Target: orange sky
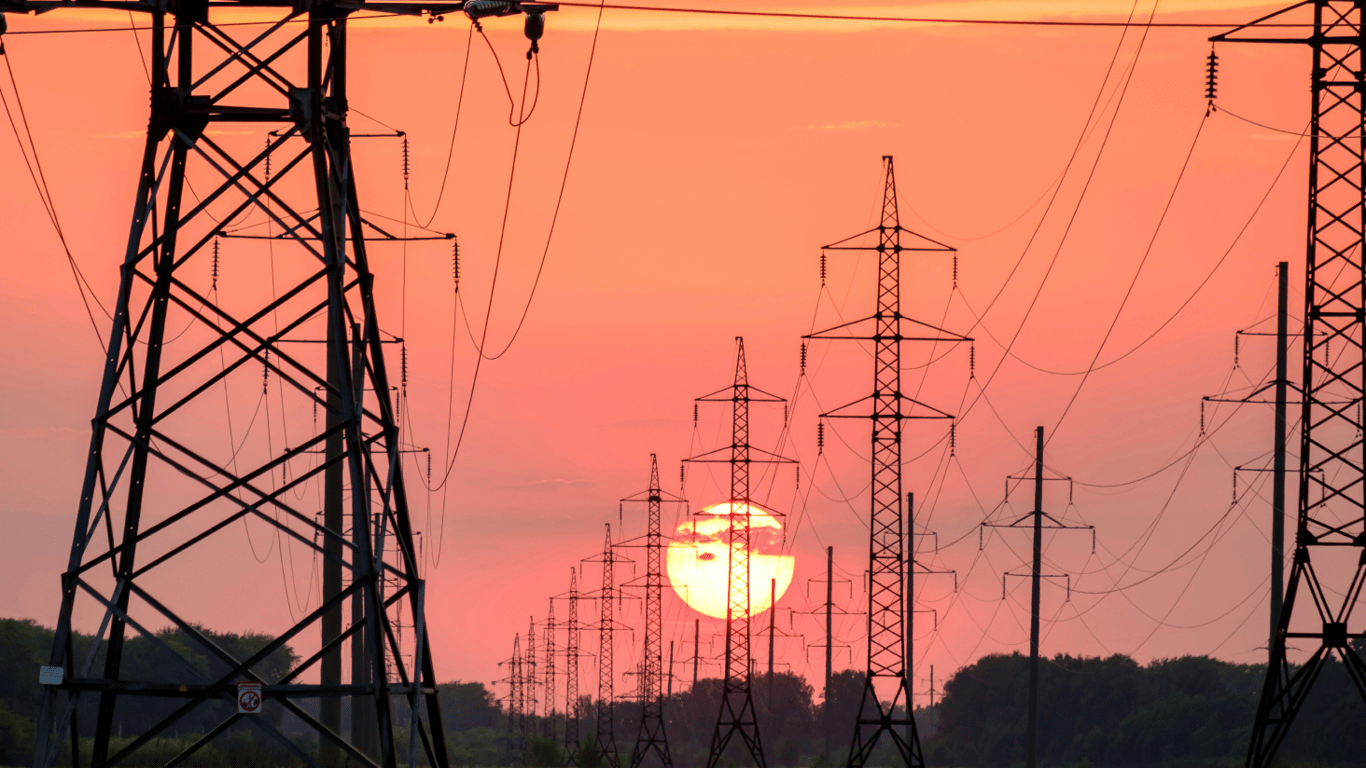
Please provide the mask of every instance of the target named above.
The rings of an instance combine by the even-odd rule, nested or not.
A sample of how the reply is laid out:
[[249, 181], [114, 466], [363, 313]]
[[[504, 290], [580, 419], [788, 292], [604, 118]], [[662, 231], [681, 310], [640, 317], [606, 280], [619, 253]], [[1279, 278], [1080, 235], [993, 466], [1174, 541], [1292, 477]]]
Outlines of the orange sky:
[[[872, 310], [870, 259], [832, 255], [827, 294], [819, 294], [818, 247], [871, 226], [883, 154], [896, 155], [904, 225], [959, 247], [959, 294], [950, 298], [950, 262], [942, 255], [906, 260], [903, 311], [963, 331], [1006, 282], [1077, 139], [1120, 35], [1119, 30], [764, 21], [607, 11], [567, 193], [544, 277], [523, 331], [506, 357], [485, 365], [443, 518], [441, 495], [413, 501], [429, 552], [444, 537], [440, 564], [429, 567], [429, 610], [439, 678], [493, 681], [516, 633], [566, 586], [568, 569], [601, 547], [603, 522], [617, 523], [617, 499], [645, 488], [650, 452], [658, 452], [666, 490], [677, 491], [680, 458], [719, 445], [723, 413], [705, 410], [694, 433], [691, 400], [730, 382], [735, 335], [745, 336], [753, 384], [795, 398], [788, 453], [802, 459], [802, 498], [788, 469], [762, 494], [787, 515], [797, 578], [780, 604], [779, 628], [819, 643], [815, 609], [827, 544], [850, 583], [835, 592], [851, 612], [862, 599], [867, 500], [835, 501], [866, 486], [866, 466], [832, 434], [817, 466], [814, 413], [868, 393], [871, 358], [853, 347], [813, 346], [809, 379], [797, 385], [799, 336]], [[1121, 73], [1134, 61], [1139, 32], [1130, 32], [1102, 98], [1103, 110], [1033, 246], [974, 337], [978, 382], [999, 364], [1003, 342], [1018, 328], [1055, 252], [1059, 255], [1012, 352], [977, 405], [964, 347], [934, 365], [920, 399], [962, 415], [951, 462], [934, 421], [909, 426], [907, 481], [944, 550], [923, 557], [960, 575], [923, 581], [925, 614], [917, 616], [917, 677], [941, 679], [984, 652], [1027, 650], [1028, 594], [1017, 578], [1001, 601], [1001, 572], [1020, 569], [1026, 534], [993, 533], [979, 552], [977, 524], [1001, 499], [1003, 476], [1024, 471], [1034, 425], [1053, 431], [1080, 379], [1037, 372], [1087, 368], [1138, 266], [1202, 115], [1207, 31], [1156, 29], [1149, 36], [1089, 189], [1061, 251], [1058, 245], [1115, 109]], [[1096, 555], [1086, 534], [1063, 534], [1047, 552], [1051, 567], [1073, 571], [1072, 592], [1045, 588], [1045, 651], [1158, 657], [1197, 652], [1256, 662], [1265, 636], [1268, 506], [1261, 498], [1228, 516], [1231, 466], [1261, 460], [1270, 440], [1270, 409], [1245, 407], [1199, 452], [1177, 488], [1180, 465], [1144, 483], [1110, 488], [1050, 486], [1048, 509], [1098, 526]], [[3, 614], [54, 622], [101, 359], [59, 247], [10, 138], [0, 141], [7, 278], [0, 287], [0, 358], [8, 363], [0, 392], [0, 516], [10, 528], [0, 575], [9, 586]], [[1302, 146], [1246, 234], [1191, 305], [1138, 352], [1090, 376], [1049, 445], [1048, 466], [1089, 484], [1121, 483], [1150, 473], [1193, 445], [1201, 397], [1221, 390], [1233, 364], [1233, 333], [1274, 310], [1273, 263], [1290, 260], [1293, 287], [1301, 284], [1305, 152]], [[5, 38], [72, 251], [106, 305], [114, 294], [146, 119], [146, 86], [132, 32]], [[1100, 362], [1132, 350], [1183, 303], [1234, 240], [1296, 143], [1294, 138], [1216, 113], [1205, 124], [1184, 181]], [[372, 22], [353, 26], [352, 106], [412, 136], [414, 205], [425, 217], [433, 204], [455, 108], [468, 26], [455, 17], [442, 23]], [[591, 39], [593, 12], [569, 8], [551, 15], [543, 44], [541, 105], [522, 133], [508, 237], [489, 338], [501, 349], [525, 305], [558, 189]], [[477, 331], [486, 307], [514, 136], [492, 58], [476, 37], [450, 186], [433, 227], [459, 233], [464, 255], [462, 292]], [[407, 249], [406, 319], [398, 248], [376, 249], [382, 325], [409, 340], [414, 442], [444, 452], [452, 299], [448, 245], [422, 242]], [[187, 615], [212, 627], [273, 629], [290, 620], [277, 552], [257, 565], [241, 535], [206, 554], [203, 566], [222, 580], [181, 586]], [[1297, 132], [1306, 122], [1306, 51], [1223, 46], [1219, 104], [1259, 122]], [[1128, 3], [968, 1], [859, 5], [863, 13], [1028, 18], [1123, 17]], [[355, 148], [365, 207], [401, 216], [399, 149], [394, 139], [365, 139]], [[1173, 1], [1161, 5], [1159, 20], [1248, 20], [1269, 10], [1263, 3]], [[1209, 554], [1122, 594], [1090, 595], [1166, 566], [1224, 518]], [[511, 80], [521, 80], [525, 43], [514, 21], [487, 25]], [[666, 590], [666, 636], [686, 658], [695, 614]], [[11, 18], [10, 31], [120, 25], [126, 18]], [[462, 324], [457, 332], [456, 422], [468, 388], [475, 355]], [[818, 679], [821, 654], [780, 639], [779, 661]], [[725, 476], [695, 471], [686, 493], [697, 505], [721, 501]], [[616, 669], [628, 669], [639, 654], [639, 608], [629, 606]], [[1241, 368], [1257, 381], [1272, 363], [1269, 342], [1244, 341]], [[755, 444], [776, 447], [782, 412], [755, 410]], [[224, 262], [225, 291], [259, 279], [248, 259]], [[866, 456], [866, 432], [841, 423], [841, 438]], [[860, 657], [859, 618], [835, 628]], [[308, 562], [294, 551], [300, 602], [307, 598]], [[625, 534], [643, 532], [642, 510], [626, 509]], [[925, 350], [907, 347], [907, 365], [923, 363]], [[1030, 508], [1023, 492], [1010, 503], [1017, 516]], [[222, 136], [254, 148], [261, 135]], [[722, 625], [703, 616], [704, 639]], [[376, 125], [353, 113], [356, 131]], [[826, 8], [797, 2], [764, 8]], [[260, 554], [267, 531], [252, 528]]]

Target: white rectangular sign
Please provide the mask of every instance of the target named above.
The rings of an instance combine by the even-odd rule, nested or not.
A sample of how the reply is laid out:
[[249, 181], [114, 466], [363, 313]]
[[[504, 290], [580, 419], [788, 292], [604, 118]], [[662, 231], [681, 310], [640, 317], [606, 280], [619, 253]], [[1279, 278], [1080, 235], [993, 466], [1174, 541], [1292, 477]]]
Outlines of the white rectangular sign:
[[45, 685], [60, 685], [64, 679], [64, 668], [55, 666], [40, 666], [39, 683]]

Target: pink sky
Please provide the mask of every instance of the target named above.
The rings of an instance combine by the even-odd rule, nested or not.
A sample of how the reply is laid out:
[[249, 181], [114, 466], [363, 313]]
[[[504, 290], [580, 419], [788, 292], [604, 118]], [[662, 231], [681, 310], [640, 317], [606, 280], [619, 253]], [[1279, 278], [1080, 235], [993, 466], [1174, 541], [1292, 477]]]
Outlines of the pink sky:
[[[691, 399], [730, 383], [736, 335], [745, 336], [753, 384], [794, 398], [792, 431], [782, 450], [802, 460], [802, 496], [789, 469], [758, 497], [787, 513], [797, 574], [779, 617], [779, 662], [819, 679], [821, 621], [798, 614], [819, 604], [827, 544], [852, 584], [835, 589], [842, 608], [859, 611], [866, 554], [867, 497], [835, 501], [866, 486], [867, 465], [832, 435], [817, 465], [815, 413], [868, 393], [871, 358], [851, 346], [814, 345], [808, 379], [798, 384], [799, 336], [872, 311], [871, 259], [832, 254], [827, 294], [819, 295], [818, 248], [873, 224], [882, 154], [895, 155], [904, 225], [959, 248], [959, 294], [953, 295], [947, 257], [909, 257], [904, 265], [903, 312], [963, 332], [1003, 286], [1075, 144], [1120, 34], [1118, 30], [733, 21], [608, 11], [561, 218], [526, 326], [505, 358], [485, 365], [443, 516], [441, 494], [414, 496], [415, 524], [441, 561], [428, 563], [430, 622], [439, 678], [493, 682], [514, 636], [567, 586], [568, 569], [601, 547], [603, 522], [617, 527], [617, 499], [645, 488], [650, 452], [658, 453], [666, 490], [677, 492], [680, 459], [720, 444], [724, 413], [706, 408], [694, 433]], [[934, 364], [920, 399], [961, 415], [953, 460], [942, 451], [943, 425], [925, 421], [908, 427], [906, 484], [944, 549], [921, 557], [960, 576], [925, 580], [917, 626], [917, 677], [942, 679], [983, 653], [1027, 650], [1028, 592], [1017, 578], [1001, 601], [1001, 572], [1021, 569], [1027, 534], [994, 532], [979, 552], [977, 524], [1000, 502], [1004, 475], [1025, 472], [1034, 425], [1048, 428], [1048, 467], [1092, 485], [1123, 483], [1162, 467], [1196, 441], [1200, 396], [1219, 393], [1233, 365], [1233, 333], [1274, 311], [1274, 262], [1290, 260], [1295, 308], [1302, 279], [1305, 152], [1303, 145], [1230, 256], [1186, 310], [1131, 356], [1090, 376], [1056, 431], [1081, 378], [1034, 371], [1086, 369], [1133, 277], [1202, 116], [1207, 31], [1159, 29], [1150, 33], [1089, 190], [1060, 252], [1058, 244], [1115, 109], [1120, 74], [1135, 58], [1138, 31], [1130, 33], [1102, 99], [1103, 110], [1037, 239], [975, 336], [977, 384], [969, 381], [966, 347]], [[1048, 548], [1049, 567], [1073, 572], [1071, 603], [1060, 586], [1044, 588], [1045, 653], [1211, 654], [1242, 663], [1263, 659], [1269, 518], [1265, 475], [1244, 475], [1263, 493], [1229, 516], [1231, 464], [1262, 463], [1272, 432], [1269, 407], [1222, 408], [1208, 420], [1225, 425], [1191, 462], [1138, 484], [1104, 488], [1049, 484], [1047, 509], [1097, 526], [1097, 552], [1086, 533], [1063, 534]], [[54, 623], [98, 381], [101, 354], [12, 138], [0, 142], [7, 280], [0, 287], [0, 357], [8, 363], [0, 392], [0, 516], [10, 528], [0, 575], [9, 586], [1, 614]], [[5, 38], [51, 186], [75, 255], [102, 301], [112, 301], [146, 120], [146, 85], [131, 32]], [[1270, 186], [1297, 139], [1217, 112], [1207, 121], [1178, 194], [1100, 362], [1129, 351], [1172, 315], [1220, 259]], [[414, 156], [413, 197], [420, 214], [431, 211], [454, 113], [467, 25], [452, 17], [438, 25], [386, 22], [353, 26], [352, 106], [410, 134]], [[501, 349], [525, 306], [560, 181], [591, 39], [592, 11], [568, 8], [551, 15], [543, 44], [541, 105], [522, 135], [508, 239], [488, 337]], [[458, 233], [464, 254], [462, 292], [477, 331], [486, 306], [514, 135], [492, 57], [476, 38], [450, 186], [433, 227]], [[444, 453], [452, 299], [448, 245], [410, 245], [405, 319], [397, 248], [376, 249], [382, 325], [409, 340], [413, 442]], [[239, 532], [203, 556], [201, 579], [175, 588], [188, 617], [218, 629], [278, 629], [290, 621], [278, 551], [257, 565]], [[1294, 133], [1306, 123], [1307, 52], [1223, 46], [1219, 105]], [[1097, 9], [1123, 17], [1125, 3], [910, 3], [866, 7], [875, 13], [1068, 18]], [[367, 209], [402, 215], [398, 143], [358, 140], [356, 156]], [[1250, 2], [1166, 3], [1158, 19], [1246, 21], [1268, 10]], [[695, 614], [666, 589], [665, 638], [686, 658]], [[511, 21], [488, 24], [511, 80], [521, 79], [525, 42]], [[1272, 364], [1271, 343], [1245, 340], [1231, 387], [1259, 380]], [[977, 386], [1001, 361], [1003, 343], [1019, 326], [1056, 251], [1060, 254], [1009, 358], [975, 407]], [[120, 17], [64, 18], [11, 19], [11, 31], [121, 24]], [[475, 361], [462, 321], [456, 342], [456, 424]], [[639, 608], [628, 605], [616, 669], [628, 669], [640, 653]], [[695, 505], [722, 501], [725, 477], [694, 472], [686, 492]], [[776, 449], [782, 412], [756, 409], [754, 443]], [[224, 262], [225, 291], [260, 278], [246, 260]], [[1167, 566], [1193, 545], [1180, 567], [1121, 594], [1094, 595]], [[299, 602], [307, 600], [308, 559], [294, 550]], [[865, 456], [867, 433], [846, 422], [840, 436]], [[860, 619], [835, 627], [860, 658]], [[643, 510], [626, 509], [625, 536], [643, 532]], [[1030, 508], [1023, 490], [1009, 504], [1018, 517]], [[907, 345], [907, 365], [923, 363], [925, 350]], [[704, 638], [723, 626], [702, 616]], [[256, 147], [262, 136], [222, 137]], [[259, 554], [267, 532], [253, 525]]]

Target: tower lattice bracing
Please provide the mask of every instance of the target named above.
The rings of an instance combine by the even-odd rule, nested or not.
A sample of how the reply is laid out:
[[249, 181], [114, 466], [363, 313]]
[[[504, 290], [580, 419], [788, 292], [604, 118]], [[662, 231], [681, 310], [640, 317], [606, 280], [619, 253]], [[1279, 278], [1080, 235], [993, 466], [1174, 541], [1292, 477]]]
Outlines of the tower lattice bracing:
[[521, 764], [525, 751], [524, 729], [525, 715], [525, 681], [523, 675], [522, 656], [520, 644], [520, 634], [514, 636], [512, 654], [508, 662], [509, 674], [507, 681], [509, 686], [508, 707], [508, 727], [507, 742], [509, 755], [512, 765]]
[[521, 724], [522, 732], [519, 737], [524, 748], [534, 729], [534, 720], [538, 706], [537, 688], [540, 683], [539, 679], [535, 624], [533, 616], [529, 621], [528, 638], [525, 653], [522, 664], [523, 674], [524, 707]]
[[[906, 251], [951, 252], [955, 249], [903, 229], [899, 222], [893, 160], [887, 155], [881, 221], [878, 227], [824, 247], [825, 250], [875, 250], [879, 256], [875, 315], [805, 337], [812, 339], [858, 340], [874, 342], [873, 395], [824, 414], [821, 418], [850, 418], [871, 420], [871, 508], [870, 525], [867, 677], [848, 760], [850, 768], [866, 766], [883, 733], [893, 740], [898, 764], [919, 768], [923, 761], [907, 677], [911, 660], [905, 657], [905, 639], [910, 632], [913, 612], [905, 607], [907, 577], [915, 568], [905, 543], [908, 520], [904, 519], [901, 466], [903, 421], [910, 419], [947, 419], [953, 417], [902, 394], [900, 353], [902, 341], [960, 342], [966, 338], [902, 316], [900, 309], [901, 254]], [[862, 245], [862, 240], [876, 234], [876, 245]]]
[[578, 616], [578, 604], [581, 599], [577, 584], [577, 568], [571, 568], [570, 584], [567, 596], [568, 614], [566, 625], [566, 681], [565, 758], [567, 766], [576, 766], [579, 746], [579, 728], [582, 715], [579, 697], [579, 680], [580, 626]]
[[597, 596], [600, 608], [599, 622], [597, 626], [599, 639], [598, 658], [598, 698], [595, 735], [601, 758], [609, 768], [620, 768], [620, 757], [615, 738], [614, 727], [615, 723], [614, 664], [613, 652], [614, 634], [618, 627], [614, 614], [614, 602], [620, 598], [615, 581], [615, 565], [630, 561], [618, 554], [612, 542], [610, 528], [608, 524], [603, 551], [598, 557], [586, 561], [601, 563], [603, 572], [601, 589]]
[[[1362, 401], [1366, 378], [1366, 349], [1363, 345], [1363, 314], [1366, 309], [1366, 273], [1363, 234], [1366, 229], [1366, 177], [1363, 173], [1363, 144], [1366, 128], [1362, 83], [1366, 70], [1363, 8], [1361, 2], [1316, 0], [1300, 3], [1213, 38], [1217, 42], [1300, 43], [1309, 45], [1312, 57], [1308, 219], [1301, 391], [1299, 493], [1294, 554], [1247, 758], [1249, 768], [1267, 768], [1272, 762], [1314, 684], [1334, 656], [1339, 657], [1360, 694], [1366, 700], [1366, 663], [1351, 643], [1366, 638], [1366, 625], [1354, 610], [1366, 584], [1366, 445], [1363, 441]], [[1312, 13], [1312, 31], [1308, 37], [1281, 36], [1284, 23], [1307, 23]], [[1288, 645], [1310, 654], [1301, 664], [1292, 664], [1286, 653]]]
[[642, 497], [634, 496], [622, 501], [644, 501], [647, 506], [648, 525], [646, 540], [647, 566], [644, 613], [645, 617], [644, 650], [640, 680], [641, 704], [641, 717], [635, 747], [631, 754], [631, 768], [638, 768], [650, 754], [656, 755], [663, 768], [671, 768], [672, 761], [665, 730], [662, 695], [664, 668], [662, 649], [662, 608], [663, 564], [662, 505], [665, 497], [660, 485], [657, 456], [651, 453], [651, 467], [649, 487]]
[[[394, 340], [376, 314], [369, 245], [387, 237], [363, 214], [351, 159], [347, 96], [348, 16], [352, 13], [457, 12], [462, 3], [311, 2], [134, 2], [6, 0], [6, 13], [100, 7], [147, 14], [151, 113], [107, 341], [107, 349], [49, 666], [63, 670], [63, 682], [47, 686], [36, 739], [35, 766], [51, 766], [66, 738], [80, 752], [73, 716], [79, 700], [97, 700], [91, 753], [76, 758], [96, 768], [123, 762], [189, 718], [213, 717], [214, 726], [170, 762], [181, 762], [232, 728], [249, 728], [308, 766], [395, 766], [421, 748], [432, 766], [447, 765], [431, 652], [424, 642], [423, 588], [410, 520], [394, 391], [382, 346]], [[246, 522], [320, 559], [329, 588], [255, 653], [230, 651], [203, 630], [205, 606], [250, 589], [231, 569], [206, 571], [214, 546], [237, 545]], [[246, 392], [278, 404], [274, 419], [323, 412], [323, 425], [284, 444], [248, 438], [223, 408]], [[236, 253], [256, 254], [223, 269], [263, 269], [266, 239], [279, 281], [258, 274], [220, 288], [213, 245], [249, 215], [256, 225], [232, 241]], [[125, 662], [125, 645], [136, 635], [155, 648], [179, 682], [141, 679]], [[121, 710], [173, 701], [165, 716], [115, 749], [110, 741]], [[308, 737], [282, 732], [279, 718], [238, 713], [228, 707], [242, 682], [261, 684], [267, 714], [289, 713]], [[73, 614], [101, 616], [94, 637], [101, 654], [72, 657]], [[321, 647], [283, 672], [263, 678], [267, 657], [321, 636]], [[156, 632], [171, 626], [213, 665], [199, 668]], [[276, 16], [265, 28], [220, 23], [239, 8]], [[411, 708], [412, 738], [397, 744], [392, 707]], [[343, 697], [373, 722], [343, 729], [339, 710]], [[310, 503], [314, 484], [326, 486], [328, 514], [320, 520]], [[349, 683], [341, 678], [343, 648], [361, 649]], [[416, 630], [400, 644], [396, 628], [401, 603]], [[245, 129], [267, 138], [264, 144], [236, 140]]]
[[727, 617], [724, 678], [720, 711], [710, 745], [707, 768], [714, 768], [721, 764], [725, 751], [731, 740], [738, 734], [758, 768], [765, 768], [766, 764], [752, 693], [751, 602], [750, 556], [751, 546], [750, 472], [752, 463], [793, 463], [786, 459], [750, 445], [749, 432], [749, 405], [754, 402], [785, 402], [782, 398], [749, 385], [743, 338], [737, 337], [737, 359], [733, 385], [698, 399], [698, 402], [726, 402], [732, 405], [732, 444], [685, 460], [689, 462], [726, 463], [730, 465], [731, 483], [728, 504], [728, 556]]
[[544, 631], [544, 694], [545, 698], [544, 713], [544, 737], [553, 742], [557, 737], [555, 701], [557, 669], [556, 656], [556, 642], [555, 633], [557, 626], [555, 622], [554, 600], [552, 597], [549, 601], [547, 621]]

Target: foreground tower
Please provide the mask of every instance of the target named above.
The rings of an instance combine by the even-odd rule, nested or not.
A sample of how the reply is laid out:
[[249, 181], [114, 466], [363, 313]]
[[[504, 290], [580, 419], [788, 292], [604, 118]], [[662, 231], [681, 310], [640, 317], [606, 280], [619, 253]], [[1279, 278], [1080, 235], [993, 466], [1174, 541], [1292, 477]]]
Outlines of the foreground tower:
[[[1213, 38], [1215, 42], [1298, 43], [1310, 46], [1312, 61], [1306, 271], [1301, 390], [1299, 493], [1294, 554], [1247, 758], [1249, 768], [1269, 767], [1317, 678], [1335, 655], [1341, 658], [1358, 691], [1366, 700], [1366, 662], [1350, 642], [1366, 639], [1366, 625], [1353, 612], [1366, 586], [1366, 453], [1361, 405], [1366, 388], [1366, 349], [1363, 345], [1363, 324], [1366, 319], [1366, 258], [1362, 248], [1366, 225], [1366, 175], [1363, 170], [1366, 117], [1362, 89], [1366, 27], [1361, 1], [1315, 0], [1300, 3]], [[1292, 665], [1287, 656], [1287, 644], [1311, 653], [1302, 664]], [[1313, 28], [1308, 36], [1286, 22]]]
[[[894, 742], [897, 764], [917, 768], [924, 764], [913, 716], [913, 699], [907, 682], [912, 660], [906, 657], [906, 639], [911, 633], [913, 607], [906, 601], [909, 581], [914, 572], [913, 553], [905, 546], [908, 520], [904, 519], [901, 465], [902, 422], [908, 419], [951, 419], [951, 415], [901, 394], [900, 351], [902, 341], [957, 343], [967, 338], [906, 317], [900, 313], [901, 254], [905, 251], [951, 252], [955, 249], [909, 231], [900, 226], [892, 156], [884, 156], [885, 176], [881, 223], [876, 228], [826, 246], [822, 250], [874, 250], [879, 260], [876, 313], [872, 317], [844, 324], [805, 338], [870, 341], [874, 344], [873, 395], [822, 415], [822, 418], [849, 418], [871, 420], [871, 495], [867, 678], [848, 761], [850, 768], [866, 766], [883, 733]], [[862, 240], [876, 233], [875, 246], [861, 245]]]
[[[105, 7], [149, 15], [151, 112], [94, 418], [36, 741], [35, 766], [50, 766], [68, 737], [79, 763], [99, 767], [123, 762], [191, 716], [216, 723], [171, 763], [182, 761], [233, 727], [249, 728], [309, 766], [395, 766], [423, 749], [431, 766], [447, 766], [432, 657], [426, 641], [423, 589], [410, 519], [394, 393], [382, 345], [391, 341], [376, 313], [368, 243], [389, 237], [363, 216], [350, 151], [347, 97], [348, 16], [354, 12], [411, 14], [457, 12], [463, 4], [247, 0], [210, 6], [207, 0], [54, 3], [14, 0], [5, 11]], [[253, 652], [227, 650], [200, 628], [204, 607], [220, 594], [240, 594], [244, 586], [231, 569], [207, 571], [206, 543], [230, 538], [237, 547], [245, 523], [321, 560], [324, 572], [322, 597]], [[126, 643], [137, 635], [154, 648], [175, 682], [135, 679], [125, 660]], [[286, 735], [270, 717], [235, 710], [240, 685], [259, 685], [266, 713], [288, 711], [310, 737]], [[166, 713], [111, 755], [111, 733], [127, 707]], [[95, 641], [101, 653], [72, 657], [73, 613], [100, 616]], [[80, 698], [97, 700], [92, 753], [82, 756], [73, 714]], [[224, 4], [278, 15], [265, 29], [216, 23]], [[279, 675], [262, 663], [289, 643], [321, 647]], [[267, 397], [275, 412], [253, 433], [233, 404], [258, 402]], [[212, 664], [198, 667], [153, 631], [168, 625]], [[222, 272], [254, 271], [220, 289], [216, 242], [235, 236]], [[296, 416], [292, 444], [267, 440], [271, 420]], [[392, 708], [410, 708], [411, 738], [398, 744]], [[342, 730], [340, 705], [344, 697], [370, 721]], [[404, 603], [416, 630], [401, 644], [394, 626]], [[296, 431], [314, 409], [325, 417], [311, 435]], [[360, 662], [344, 682], [342, 656], [349, 649]], [[326, 500], [321, 518], [310, 504], [319, 485]], [[244, 128], [256, 129], [265, 142], [237, 140]], [[262, 269], [279, 268], [274, 286]]]

